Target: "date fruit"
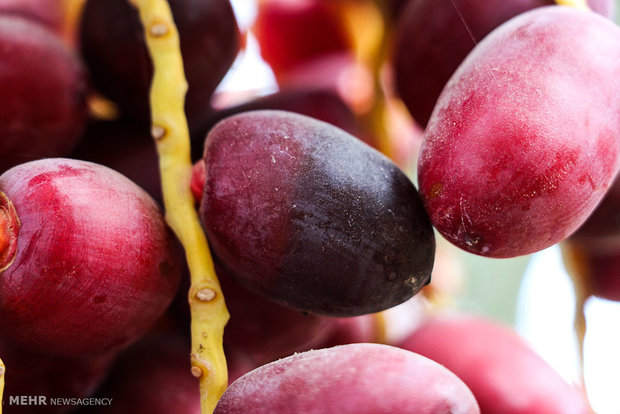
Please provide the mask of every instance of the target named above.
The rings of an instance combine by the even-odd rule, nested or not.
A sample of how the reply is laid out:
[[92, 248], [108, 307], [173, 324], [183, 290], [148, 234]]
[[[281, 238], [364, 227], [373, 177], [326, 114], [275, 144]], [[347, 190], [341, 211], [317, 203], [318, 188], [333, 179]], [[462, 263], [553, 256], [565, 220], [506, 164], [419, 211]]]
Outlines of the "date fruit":
[[420, 192], [433, 224], [448, 240], [469, 252], [485, 256], [502, 258], [524, 255], [544, 249], [566, 238], [584, 222], [604, 196], [619, 168], [620, 136], [620, 78], [620, 28], [603, 16], [566, 7], [549, 6], [524, 13], [496, 29], [477, 46], [453, 76], [440, 97], [424, 135], [419, 157], [418, 172]]
[[280, 303], [310, 312], [335, 316], [350, 316], [374, 312], [389, 308], [410, 298], [428, 282], [434, 259], [434, 234], [414, 185], [390, 160], [349, 134], [329, 124], [302, 115], [281, 111], [264, 110], [247, 112], [230, 117], [217, 124], [208, 135], [205, 144], [206, 180], [200, 210], [202, 220], [213, 251], [226, 271], [245, 285]]
[[164, 312], [172, 300], [178, 286], [181, 270], [178, 244], [165, 222], [159, 206], [139, 187], [119, 173], [97, 164], [68, 159], [44, 159], [19, 165], [0, 175], [0, 190], [4, 195], [0, 208], [3, 261], [0, 276], [0, 337], [41, 353], [69, 356], [95, 355], [118, 350], [139, 338]]

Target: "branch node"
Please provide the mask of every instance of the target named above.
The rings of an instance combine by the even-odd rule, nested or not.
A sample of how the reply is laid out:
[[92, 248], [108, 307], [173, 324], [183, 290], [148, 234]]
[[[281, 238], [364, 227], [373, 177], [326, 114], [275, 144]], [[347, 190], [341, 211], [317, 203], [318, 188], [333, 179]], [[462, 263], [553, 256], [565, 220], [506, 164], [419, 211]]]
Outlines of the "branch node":
[[191, 368], [191, 372], [192, 374], [195, 378], [199, 378], [203, 375], [203, 371], [201, 367], [196, 366], [192, 366]]
[[216, 291], [210, 288], [202, 288], [196, 292], [195, 297], [198, 300], [202, 302], [208, 302], [214, 300], [217, 295]]
[[149, 27], [148, 32], [152, 37], [159, 38], [163, 37], [167, 35], [170, 33], [170, 29], [167, 23], [166, 22], [158, 21], [154, 21]]
[[164, 127], [160, 125], [153, 124], [151, 128], [151, 134], [154, 139], [158, 141], [164, 138], [167, 134], [167, 129]]

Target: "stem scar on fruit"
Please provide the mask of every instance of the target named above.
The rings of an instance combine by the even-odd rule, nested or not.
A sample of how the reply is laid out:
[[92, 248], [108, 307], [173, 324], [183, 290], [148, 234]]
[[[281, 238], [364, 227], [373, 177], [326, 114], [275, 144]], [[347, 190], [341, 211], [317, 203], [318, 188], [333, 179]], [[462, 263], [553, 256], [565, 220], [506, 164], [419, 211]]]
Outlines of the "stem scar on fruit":
[[9, 267], [13, 262], [17, 253], [17, 240], [20, 228], [20, 222], [17, 213], [13, 204], [5, 194], [0, 191], [0, 273]]
[[148, 50], [152, 61], [154, 70], [150, 93], [150, 101], [152, 125], [151, 131], [158, 153], [166, 219], [184, 247], [192, 284], [188, 294], [191, 312], [191, 373], [199, 379], [201, 399], [201, 414], [211, 414], [228, 384], [227, 366], [223, 349], [223, 332], [229, 316], [215, 271], [206, 238], [196, 210], [190, 187], [192, 168], [188, 126], [184, 111], [185, 95], [188, 86], [185, 76], [178, 32], [167, 0], [128, 0], [138, 10], [143, 27]]

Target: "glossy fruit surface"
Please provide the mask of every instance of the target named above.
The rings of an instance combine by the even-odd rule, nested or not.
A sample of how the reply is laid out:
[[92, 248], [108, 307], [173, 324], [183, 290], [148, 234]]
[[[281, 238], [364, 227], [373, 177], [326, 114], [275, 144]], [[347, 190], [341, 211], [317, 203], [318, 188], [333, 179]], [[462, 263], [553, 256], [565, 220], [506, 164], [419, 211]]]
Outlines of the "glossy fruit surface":
[[206, 183], [200, 209], [201, 217], [213, 251], [226, 271], [247, 286], [281, 303], [307, 311], [337, 316], [352, 316], [388, 308], [409, 298], [428, 282], [434, 258], [434, 234], [413, 184], [392, 162], [354, 137], [331, 125], [304, 116], [283, 111], [252, 111], [226, 118], [210, 131], [205, 144]]
[[48, 26], [53, 29], [60, 29], [64, 19], [62, 1], [63, 0], [0, 0], [0, 13], [5, 14], [14, 14], [36, 20]]
[[586, 220], [611, 184], [619, 166], [620, 98], [614, 91], [620, 88], [620, 29], [602, 16], [565, 7], [550, 6], [525, 13], [501, 26], [480, 43], [451, 79], [441, 96], [426, 130], [419, 157], [418, 172], [421, 195], [434, 225], [449, 241], [472, 253], [493, 257], [509, 257], [523, 255], [544, 249], [566, 238]]
[[[40, 352], [68, 356], [91, 355], [119, 349], [138, 339], [168, 307], [177, 289], [180, 275], [178, 244], [165, 224], [160, 208], [144, 191], [119, 173], [100, 165], [69, 159], [44, 159], [16, 166], [0, 176], [0, 189], [12, 203], [20, 223], [19, 233], [3, 237], [3, 242], [17, 247], [14, 259], [0, 275], [0, 336]], [[9, 217], [11, 211], [3, 210], [3, 217]]]

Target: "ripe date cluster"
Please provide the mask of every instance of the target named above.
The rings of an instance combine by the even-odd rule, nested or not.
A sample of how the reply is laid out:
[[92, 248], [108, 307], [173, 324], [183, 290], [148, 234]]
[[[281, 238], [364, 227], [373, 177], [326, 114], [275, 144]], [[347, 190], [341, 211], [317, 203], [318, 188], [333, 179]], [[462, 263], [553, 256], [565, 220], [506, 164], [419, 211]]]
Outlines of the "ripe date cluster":
[[[223, 337], [230, 383], [215, 413], [587, 413], [591, 411], [584, 391], [567, 383], [512, 330], [479, 316], [413, 310], [418, 320], [399, 337], [388, 334], [391, 321], [382, 312], [409, 301], [432, 296], [440, 238], [472, 254], [495, 258], [523, 256], [562, 242], [583, 294], [620, 299], [615, 265], [620, 259], [615, 178], [620, 164], [620, 28], [611, 20], [613, 1], [588, 1], [590, 8], [561, 6], [545, 0], [257, 0], [255, 21], [249, 29], [238, 25], [230, 0], [168, 0], [178, 29], [188, 88], [185, 104], [193, 162], [191, 188], [231, 317]], [[65, 2], [0, 0], [0, 217], [0, 356], [6, 366], [5, 412], [200, 413], [200, 390], [188, 367], [188, 272], [182, 247], [165, 220], [157, 154], [150, 133], [149, 91], [153, 71], [137, 11], [125, 0], [85, 0], [76, 26], [69, 25]], [[261, 97], [248, 91], [242, 97], [215, 90], [249, 41], [255, 39], [278, 84], [278, 91]], [[113, 399], [108, 407], [10, 405], [24, 395], [83, 398], [95, 395]]]

